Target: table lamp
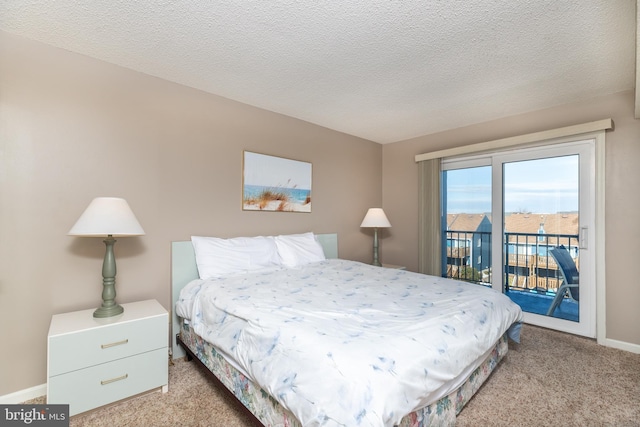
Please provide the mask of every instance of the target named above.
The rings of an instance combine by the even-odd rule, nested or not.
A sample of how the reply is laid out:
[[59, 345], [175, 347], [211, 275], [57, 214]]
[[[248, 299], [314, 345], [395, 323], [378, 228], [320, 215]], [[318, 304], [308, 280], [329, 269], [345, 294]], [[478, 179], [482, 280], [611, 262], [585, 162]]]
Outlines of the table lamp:
[[102, 304], [93, 314], [94, 317], [101, 318], [116, 316], [124, 312], [124, 308], [115, 302], [116, 293], [115, 288], [116, 265], [113, 247], [116, 241], [113, 237], [126, 236], [139, 236], [145, 233], [125, 199], [110, 197], [99, 197], [92, 200], [92, 201], [68, 233], [72, 236], [93, 237], [106, 237], [104, 241], [106, 249], [102, 270], [103, 279]]
[[378, 228], [387, 228], [392, 227], [384, 212], [382, 208], [370, 208], [364, 218], [360, 226], [360, 227], [365, 228], [374, 228], [373, 257], [373, 265], [378, 266], [382, 266], [379, 260], [378, 247]]

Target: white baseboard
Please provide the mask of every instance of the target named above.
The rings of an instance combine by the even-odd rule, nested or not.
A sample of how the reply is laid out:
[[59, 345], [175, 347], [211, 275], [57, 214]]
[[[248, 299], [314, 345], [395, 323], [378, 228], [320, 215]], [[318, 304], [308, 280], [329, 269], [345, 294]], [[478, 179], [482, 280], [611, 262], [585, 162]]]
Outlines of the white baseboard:
[[0, 404], [17, 404], [46, 395], [47, 389], [47, 383], [29, 388], [12, 393], [6, 395], [0, 396]]
[[606, 346], [638, 354], [640, 354], [640, 345], [630, 343], [611, 339], [605, 339], [602, 344]]

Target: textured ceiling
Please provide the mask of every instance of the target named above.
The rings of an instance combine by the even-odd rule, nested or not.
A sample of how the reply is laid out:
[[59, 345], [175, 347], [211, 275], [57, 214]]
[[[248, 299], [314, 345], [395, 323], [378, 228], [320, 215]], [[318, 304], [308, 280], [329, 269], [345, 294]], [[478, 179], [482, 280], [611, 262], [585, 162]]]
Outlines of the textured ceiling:
[[388, 143], [520, 113], [586, 99], [635, 87], [636, 0], [474, 0], [458, 1], [412, 0], [282, 0], [278, 1], [146, 0], [1, 0], [0, 5], [0, 30], [12, 33], [246, 103], [381, 143]]

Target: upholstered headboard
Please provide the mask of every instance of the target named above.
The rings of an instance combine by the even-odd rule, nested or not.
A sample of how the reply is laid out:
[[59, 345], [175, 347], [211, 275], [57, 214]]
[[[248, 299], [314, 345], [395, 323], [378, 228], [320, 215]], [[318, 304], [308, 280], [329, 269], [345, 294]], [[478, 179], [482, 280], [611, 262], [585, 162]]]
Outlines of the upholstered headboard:
[[[174, 307], [179, 296], [181, 290], [191, 281], [199, 278], [195, 257], [194, 249], [191, 241], [172, 241], [171, 254], [171, 318], [172, 316], [171, 329], [172, 357], [175, 358], [183, 357], [185, 354], [184, 350], [177, 345], [175, 339], [175, 335], [180, 329], [178, 318], [175, 313]], [[316, 234], [315, 236], [323, 248], [324, 252], [326, 258], [338, 258], [338, 251], [337, 234]]]

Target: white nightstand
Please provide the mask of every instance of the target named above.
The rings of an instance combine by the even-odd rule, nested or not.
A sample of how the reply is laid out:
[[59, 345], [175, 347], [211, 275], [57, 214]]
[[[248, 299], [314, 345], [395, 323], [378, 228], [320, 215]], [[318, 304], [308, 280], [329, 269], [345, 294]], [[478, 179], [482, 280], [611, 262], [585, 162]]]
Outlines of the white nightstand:
[[48, 367], [47, 404], [70, 404], [70, 416], [147, 391], [161, 387], [163, 392], [168, 391], [168, 313], [155, 299], [134, 303], [122, 304], [125, 313], [109, 318], [93, 318], [94, 309], [54, 315], [51, 321], [48, 337]]

